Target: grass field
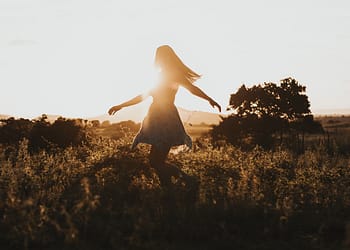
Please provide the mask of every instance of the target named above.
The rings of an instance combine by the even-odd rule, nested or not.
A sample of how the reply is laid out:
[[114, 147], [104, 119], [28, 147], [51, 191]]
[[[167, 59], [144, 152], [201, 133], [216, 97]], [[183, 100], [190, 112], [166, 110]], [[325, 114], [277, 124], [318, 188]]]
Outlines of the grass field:
[[[17, 150], [4, 146], [0, 147], [0, 221], [0, 249], [282, 249], [348, 249], [350, 245], [350, 160], [348, 156], [335, 153], [329, 155], [325, 147], [310, 149], [301, 155], [297, 155], [288, 150], [263, 151], [260, 147], [246, 153], [230, 145], [221, 145], [220, 149], [214, 147], [204, 137], [195, 143], [195, 150], [170, 155], [167, 166], [172, 175], [171, 183], [161, 185], [157, 173], [150, 166], [147, 159], [149, 147], [144, 145], [132, 152], [129, 148], [135, 133], [131, 128], [117, 139], [93, 135], [87, 145], [54, 151], [50, 153], [43, 151], [31, 154], [28, 150], [28, 140], [21, 141]], [[208, 129], [203, 126], [190, 126], [189, 133], [195, 137]]]
[[[306, 138], [316, 146], [307, 148], [305, 153], [297, 155], [286, 149], [279, 148], [273, 151], [265, 151], [259, 148], [246, 152], [226, 144], [221, 144], [219, 148], [212, 146], [207, 136], [212, 126], [204, 124], [185, 124], [185, 128], [194, 140], [195, 148], [191, 151], [172, 151], [166, 166], [172, 176], [171, 183], [161, 183], [157, 174], [150, 166], [147, 159], [149, 147], [144, 145], [135, 151], [130, 151], [130, 144], [140, 125], [130, 122], [101, 126], [93, 128], [89, 143], [83, 146], [55, 150], [49, 153], [45, 151], [30, 154], [27, 140], [20, 141], [17, 149], [4, 145], [0, 147], [0, 195], [1, 229], [0, 246], [5, 249], [30, 249], [34, 248], [57, 249], [281, 249], [347, 249], [350, 245], [350, 182], [350, 158], [343, 151], [342, 145], [349, 145], [349, 117], [317, 117], [327, 132], [322, 135], [311, 135]], [[333, 148], [330, 154], [329, 145]]]
[[320, 121], [326, 133], [323, 135], [329, 137], [329, 139], [338, 149], [338, 151], [348, 154], [350, 154], [350, 116], [318, 116], [320, 117], [316, 117], [316, 120]]

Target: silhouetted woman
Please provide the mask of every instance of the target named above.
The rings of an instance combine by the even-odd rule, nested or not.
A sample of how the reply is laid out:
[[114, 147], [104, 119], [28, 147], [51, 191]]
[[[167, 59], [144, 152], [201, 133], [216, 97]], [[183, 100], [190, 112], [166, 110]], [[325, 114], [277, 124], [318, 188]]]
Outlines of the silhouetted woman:
[[199, 88], [192, 84], [201, 77], [183, 63], [170, 46], [166, 45], [157, 48], [155, 59], [155, 64], [160, 67], [160, 74], [161, 76], [159, 84], [146, 95], [139, 95], [128, 101], [110, 108], [108, 112], [111, 116], [122, 108], [140, 103], [149, 96], [153, 96], [153, 102], [150, 107], [147, 115], [143, 121], [141, 128], [133, 141], [132, 148], [136, 147], [138, 143], [146, 143], [152, 145], [149, 157], [151, 166], [155, 168], [159, 172], [164, 168], [166, 159], [171, 147], [185, 144], [191, 148], [192, 144], [191, 138], [187, 134], [182, 123], [177, 109], [174, 104], [175, 96], [180, 85], [185, 88], [195, 95], [208, 101], [211, 106], [216, 107], [221, 111], [220, 105], [206, 94]]

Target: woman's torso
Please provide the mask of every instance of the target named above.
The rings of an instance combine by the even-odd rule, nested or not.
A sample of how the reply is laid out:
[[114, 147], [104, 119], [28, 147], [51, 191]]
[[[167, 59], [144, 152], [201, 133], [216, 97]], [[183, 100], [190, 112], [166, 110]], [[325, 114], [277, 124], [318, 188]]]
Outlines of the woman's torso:
[[162, 81], [158, 86], [151, 91], [151, 95], [153, 98], [153, 103], [156, 104], [162, 104], [166, 105], [167, 104], [174, 104], [176, 94], [178, 90], [179, 86], [179, 84], [174, 81], [168, 80], [164, 81]]

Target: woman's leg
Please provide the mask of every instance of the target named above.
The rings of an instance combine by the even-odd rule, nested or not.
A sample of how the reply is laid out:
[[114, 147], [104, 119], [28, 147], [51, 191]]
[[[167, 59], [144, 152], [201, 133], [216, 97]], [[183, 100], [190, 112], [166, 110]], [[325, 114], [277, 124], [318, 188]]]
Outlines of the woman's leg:
[[168, 148], [160, 149], [152, 145], [152, 146], [149, 157], [150, 162], [151, 166], [155, 169], [162, 185], [167, 185], [170, 183], [171, 177], [168, 172], [166, 167], [165, 166], [165, 161], [170, 150], [170, 148]]
[[150, 163], [152, 167], [158, 170], [164, 168], [165, 162], [166, 159], [170, 150], [170, 147], [165, 147], [167, 148], [160, 149], [152, 145], [149, 157]]

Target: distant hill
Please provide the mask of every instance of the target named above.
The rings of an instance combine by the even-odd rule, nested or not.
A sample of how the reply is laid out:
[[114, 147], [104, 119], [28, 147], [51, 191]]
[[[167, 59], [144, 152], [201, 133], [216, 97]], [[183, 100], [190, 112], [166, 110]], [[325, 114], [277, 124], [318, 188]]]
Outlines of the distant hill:
[[12, 116], [0, 114], [0, 119], [7, 119], [11, 117]]
[[[47, 119], [49, 122], [53, 122], [59, 117], [65, 117], [61, 115], [47, 115]], [[14, 117], [16, 119], [22, 118], [24, 117], [20, 117], [7, 115], [0, 114], [0, 119], [7, 119], [11, 117]], [[25, 119], [29, 119], [30, 120], [35, 119], [39, 119], [41, 118], [41, 114], [40, 116], [34, 117], [33, 118], [29, 117], [25, 117]]]
[[[198, 111], [192, 111], [181, 108], [178, 108], [179, 112], [181, 118], [184, 123], [199, 124], [203, 123], [208, 124], [219, 124], [220, 120], [221, 121], [220, 115], [215, 113]], [[221, 115], [221, 116], [225, 116], [226, 115]]]
[[[47, 121], [51, 123], [52, 123], [57, 120], [57, 118], [61, 117], [65, 117], [61, 115], [46, 115], [47, 117]], [[33, 119], [39, 119], [42, 117], [40, 116], [36, 117]]]
[[[121, 110], [112, 116], [105, 114], [93, 117], [79, 117], [88, 120], [98, 120], [101, 122], [105, 121], [109, 121], [112, 123], [118, 123], [116, 122], [131, 120], [137, 122], [141, 122], [147, 113], [147, 107], [140, 105], [136, 105]], [[184, 123], [189, 123], [194, 125], [204, 123], [209, 125], [212, 124], [218, 124], [221, 120], [220, 116], [228, 116], [225, 114], [218, 114], [209, 112], [197, 111], [193, 111], [178, 107], [179, 113], [181, 118]], [[332, 117], [337, 116], [350, 116], [350, 109], [316, 109], [311, 112], [317, 117], [323, 117], [328, 116]], [[47, 115], [48, 121], [53, 122], [59, 117], [69, 118], [63, 115]], [[9, 115], [0, 114], [0, 119], [7, 119], [14, 116]], [[42, 116], [36, 116], [38, 117], [28, 118], [29, 119], [37, 119]], [[73, 119], [73, 117], [69, 117]]]
[[[88, 118], [90, 120], [99, 120], [100, 122], [107, 121], [114, 123], [127, 120], [132, 120], [136, 122], [141, 122], [147, 113], [147, 110], [139, 106], [132, 106], [134, 107], [129, 107], [118, 112], [113, 116], [106, 114], [94, 117]], [[203, 123], [208, 124], [218, 124], [221, 120], [220, 115], [218, 114], [208, 112], [196, 111], [192, 111], [188, 110], [178, 107], [179, 114], [181, 119], [184, 123], [199, 124]]]
[[343, 109], [316, 109], [312, 111], [313, 114], [317, 116], [321, 115], [324, 116], [344, 115], [350, 115], [350, 108], [347, 108]]

